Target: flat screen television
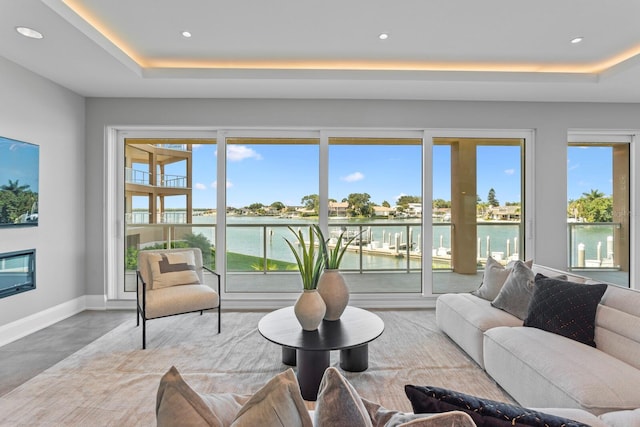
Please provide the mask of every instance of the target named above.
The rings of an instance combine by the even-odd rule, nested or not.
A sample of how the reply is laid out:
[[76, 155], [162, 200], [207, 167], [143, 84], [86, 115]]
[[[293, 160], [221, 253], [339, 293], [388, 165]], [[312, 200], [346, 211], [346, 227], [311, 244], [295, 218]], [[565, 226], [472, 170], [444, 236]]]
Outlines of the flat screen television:
[[37, 145], [8, 138], [0, 137], [0, 227], [29, 226], [37, 226], [39, 217], [38, 208], [39, 180], [39, 146]]

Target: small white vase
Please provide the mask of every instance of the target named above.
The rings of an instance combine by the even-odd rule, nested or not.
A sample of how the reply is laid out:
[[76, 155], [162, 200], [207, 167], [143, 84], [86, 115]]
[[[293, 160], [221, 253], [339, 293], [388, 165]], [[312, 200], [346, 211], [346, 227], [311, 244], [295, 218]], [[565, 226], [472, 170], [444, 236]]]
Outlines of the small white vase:
[[326, 311], [326, 305], [317, 290], [304, 290], [294, 305], [294, 312], [303, 330], [308, 331], [316, 331], [322, 321]]
[[334, 321], [339, 319], [347, 306], [349, 301], [349, 290], [342, 275], [338, 269], [325, 269], [319, 280], [317, 288], [319, 293], [326, 304], [326, 312], [324, 318], [325, 320]]

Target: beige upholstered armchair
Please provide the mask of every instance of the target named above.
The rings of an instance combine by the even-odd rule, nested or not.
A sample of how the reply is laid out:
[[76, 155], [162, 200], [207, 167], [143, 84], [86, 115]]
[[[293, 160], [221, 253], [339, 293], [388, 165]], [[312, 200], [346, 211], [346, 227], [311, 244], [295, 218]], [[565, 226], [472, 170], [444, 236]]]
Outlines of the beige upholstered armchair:
[[[146, 320], [182, 314], [212, 309], [218, 309], [218, 334], [221, 329], [220, 275], [203, 265], [202, 254], [200, 248], [181, 248], [165, 250], [144, 250], [139, 252], [138, 257], [137, 285], [136, 289], [137, 297], [137, 327], [142, 317], [142, 348], [146, 349]], [[214, 275], [217, 282], [217, 290], [206, 284], [204, 271]]]

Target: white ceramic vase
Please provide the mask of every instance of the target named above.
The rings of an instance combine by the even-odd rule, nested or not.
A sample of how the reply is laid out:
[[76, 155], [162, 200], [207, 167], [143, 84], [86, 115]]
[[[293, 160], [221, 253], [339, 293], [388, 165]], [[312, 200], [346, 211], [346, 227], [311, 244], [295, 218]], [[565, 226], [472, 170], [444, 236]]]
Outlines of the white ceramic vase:
[[320, 277], [317, 288], [319, 293], [326, 304], [326, 312], [324, 318], [325, 320], [334, 321], [339, 319], [347, 306], [349, 301], [349, 290], [342, 275], [338, 269], [326, 269]]
[[324, 300], [320, 295], [317, 290], [304, 290], [294, 305], [294, 312], [303, 330], [308, 331], [313, 331], [317, 330], [325, 315], [326, 307]]

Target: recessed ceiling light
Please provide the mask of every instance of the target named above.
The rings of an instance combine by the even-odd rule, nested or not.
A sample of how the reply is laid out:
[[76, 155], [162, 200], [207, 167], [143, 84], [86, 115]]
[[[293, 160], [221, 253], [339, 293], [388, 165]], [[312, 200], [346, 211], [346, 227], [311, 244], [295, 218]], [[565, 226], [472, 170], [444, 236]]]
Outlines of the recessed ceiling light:
[[19, 26], [20, 27], [16, 27], [16, 31], [20, 34], [26, 37], [36, 39], [43, 39], [43, 34], [31, 28], [27, 27]]
[[181, 33], [183, 37], [188, 38], [192, 37], [192, 34], [188, 31], [184, 31]]
[[570, 42], [573, 44], [576, 44], [581, 42], [583, 41], [583, 37], [577, 37], [573, 38]]
[[388, 33], [382, 33], [377, 37], [381, 40], [385, 40], [388, 39], [389, 35]]

